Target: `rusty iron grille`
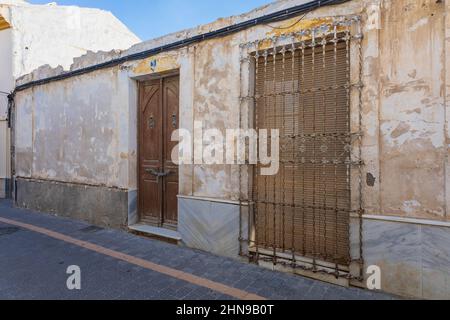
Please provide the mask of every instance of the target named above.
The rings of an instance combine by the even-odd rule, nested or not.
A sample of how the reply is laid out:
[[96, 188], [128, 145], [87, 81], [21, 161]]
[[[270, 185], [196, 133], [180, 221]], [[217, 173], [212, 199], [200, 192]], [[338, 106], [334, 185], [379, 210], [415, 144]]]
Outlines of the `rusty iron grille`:
[[[351, 109], [352, 89], [361, 95], [361, 71], [357, 72], [359, 79], [352, 79], [352, 60], [361, 69], [360, 59], [361, 35], [352, 36], [355, 24], [359, 24], [359, 19], [337, 19], [330, 24], [288, 35], [242, 46], [242, 64], [248, 65], [240, 71], [249, 70], [254, 76], [247, 94], [241, 94], [242, 111], [241, 126], [259, 129], [278, 129], [280, 136], [280, 162], [278, 174], [270, 176], [261, 176], [261, 165], [240, 169], [241, 197], [247, 198], [242, 201], [241, 220], [246, 222], [248, 229], [246, 238], [241, 221], [241, 242], [246, 242], [246, 249], [241, 243], [241, 250], [257, 261], [263, 260], [316, 272], [322, 272], [341, 277], [356, 277], [348, 271], [352, 262], [357, 261], [362, 265], [362, 222], [358, 226], [358, 256], [351, 252], [351, 214], [362, 219], [362, 199], [360, 190], [355, 193], [352, 189], [352, 178], [357, 177], [361, 190], [361, 115], [353, 124]], [[249, 186], [243, 188], [242, 179], [248, 179]]]

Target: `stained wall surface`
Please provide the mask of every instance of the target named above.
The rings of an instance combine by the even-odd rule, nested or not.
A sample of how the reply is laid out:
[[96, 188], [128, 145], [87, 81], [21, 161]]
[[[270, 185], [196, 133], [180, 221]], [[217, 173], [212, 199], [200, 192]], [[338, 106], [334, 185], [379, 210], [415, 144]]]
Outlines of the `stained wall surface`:
[[[59, 6], [55, 4], [39, 5], [33, 5], [21, 0], [1, 0], [0, 6], [0, 91], [8, 93], [13, 91], [15, 79], [31, 72], [42, 65], [48, 65], [55, 68], [69, 69], [73, 62], [73, 58], [90, 52], [117, 50], [124, 50], [141, 41], [131, 31], [109, 12], [96, 9], [81, 8], [74, 6]], [[7, 100], [5, 94], [0, 94], [0, 187], [2, 191], [7, 180], [10, 176], [9, 130], [5, 121], [7, 116]]]
[[[317, 10], [288, 32], [318, 24], [329, 16], [362, 13], [364, 29], [363, 55], [364, 75], [363, 115], [364, 131], [364, 154], [367, 172], [375, 179], [374, 186], [365, 186], [365, 202], [368, 213], [430, 219], [447, 220], [446, 173], [447, 143], [446, 98], [447, 86], [446, 81], [445, 10], [445, 4], [432, 1], [384, 1], [353, 1], [336, 7]], [[114, 155], [107, 152], [122, 144], [121, 140], [130, 129], [120, 124], [135, 126], [135, 118], [119, 119], [118, 115], [129, 115], [135, 105], [129, 103], [129, 84], [140, 77], [178, 69], [181, 75], [181, 105], [183, 128], [192, 129], [192, 121], [203, 121], [204, 129], [213, 128], [221, 129], [238, 127], [240, 84], [239, 44], [279, 34], [278, 30], [263, 25], [227, 37], [207, 41], [175, 51], [165, 53], [113, 69], [101, 71], [33, 89], [33, 104], [26, 103], [29, 112], [23, 112], [29, 123], [34, 122], [34, 127], [26, 125], [21, 135], [28, 144], [18, 144], [18, 148], [31, 149], [32, 143], [41, 144], [42, 134], [55, 137], [51, 147], [57, 149], [70, 141], [90, 154], [86, 157], [77, 158], [67, 155], [54, 166], [59, 155], [55, 154], [51, 160], [43, 156], [45, 148], [33, 150], [32, 167], [29, 159], [19, 166], [23, 173], [38, 178], [57, 178], [65, 181], [82, 180], [116, 186], [133, 188], [137, 185], [131, 176], [129, 181], [110, 176], [111, 171], [120, 172], [124, 161], [135, 162], [135, 149], [116, 150]], [[185, 195], [236, 200], [238, 196], [235, 190], [237, 171], [233, 166], [198, 166], [182, 169], [181, 194]], [[110, 170], [92, 169], [95, 174], [73, 169], [72, 161], [81, 167], [97, 158], [101, 167], [108, 161]], [[76, 59], [73, 69], [109, 59], [106, 54]], [[154, 42], [139, 44], [129, 52], [145, 49], [167, 40], [159, 39]], [[64, 117], [77, 129], [69, 134], [63, 132]], [[59, 71], [42, 69], [33, 75], [39, 78]], [[228, 22], [221, 20], [211, 25], [210, 29], [218, 28]], [[95, 119], [96, 128], [92, 130], [92, 124], [87, 118]], [[60, 125], [49, 126], [42, 118]], [[275, 9], [286, 2], [278, 2], [271, 10]], [[283, 21], [281, 25], [289, 25], [293, 21]], [[104, 145], [99, 149], [94, 146], [100, 142]], [[31, 99], [20, 95], [17, 99]], [[31, 157], [29, 151], [24, 158]]]

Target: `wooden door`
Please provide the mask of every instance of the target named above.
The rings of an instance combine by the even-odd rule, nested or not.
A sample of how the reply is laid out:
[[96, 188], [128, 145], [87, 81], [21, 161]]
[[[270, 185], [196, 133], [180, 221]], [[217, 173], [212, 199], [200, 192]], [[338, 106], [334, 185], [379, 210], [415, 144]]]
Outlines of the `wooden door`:
[[139, 210], [141, 223], [173, 229], [177, 229], [178, 213], [177, 197], [178, 191], [178, 166], [172, 162], [171, 155], [176, 143], [171, 141], [172, 132], [179, 128], [179, 76], [174, 76], [140, 83], [139, 122]]

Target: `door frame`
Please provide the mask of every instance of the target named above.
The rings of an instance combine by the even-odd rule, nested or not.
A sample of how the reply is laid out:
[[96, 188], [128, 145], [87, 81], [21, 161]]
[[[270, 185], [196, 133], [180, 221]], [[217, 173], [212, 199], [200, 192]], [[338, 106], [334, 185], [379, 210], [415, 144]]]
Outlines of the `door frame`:
[[[177, 76], [180, 77], [180, 70], [171, 70], [173, 71], [164, 72], [152, 75], [147, 75], [140, 77], [136, 79], [137, 87], [137, 99], [136, 108], [137, 112], [136, 117], [137, 124], [136, 139], [137, 143], [136, 154], [137, 158], [136, 167], [136, 179], [137, 185], [136, 210], [138, 219], [138, 223], [140, 223], [141, 217], [140, 193], [141, 185], [140, 174], [141, 176], [141, 161], [140, 156], [141, 134], [141, 109], [140, 111], [141, 103], [141, 84], [148, 81], [157, 80], [163, 80], [163, 79]], [[160, 220], [163, 221], [163, 200], [161, 203]], [[180, 118], [179, 123], [181, 123], [181, 103], [179, 103], [179, 111]], [[180, 177], [180, 170], [178, 170], [178, 182]], [[156, 227], [164, 228], [163, 224]], [[179, 94], [179, 102], [181, 101]], [[181, 80], [180, 85], [181, 87]]]

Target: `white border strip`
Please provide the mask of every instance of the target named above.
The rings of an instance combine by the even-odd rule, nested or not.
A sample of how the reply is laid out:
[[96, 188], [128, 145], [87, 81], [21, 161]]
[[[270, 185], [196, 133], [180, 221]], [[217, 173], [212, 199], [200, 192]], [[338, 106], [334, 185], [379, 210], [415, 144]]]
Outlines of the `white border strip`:
[[[177, 197], [180, 199], [184, 199], [201, 201], [217, 203], [229, 204], [234, 205], [238, 205], [242, 204], [238, 201], [228, 200], [219, 199], [215, 198], [201, 197], [192, 196], [178, 195]], [[243, 207], [244, 206], [246, 206], [249, 204], [246, 202], [242, 202]]]
[[[429, 220], [427, 219], [419, 219], [390, 216], [379, 215], [365, 214], [362, 218], [368, 220], [373, 220], [390, 222], [405, 223], [436, 227], [441, 227], [450, 228], [450, 222]], [[201, 201], [230, 204], [238, 206], [240, 204], [239, 201], [225, 200], [214, 198], [187, 196], [178, 195], [178, 199], [184, 199]], [[359, 218], [359, 216], [355, 214], [351, 214], [351, 218]], [[248, 206], [248, 202], [243, 202], [242, 205], [244, 206]]]
[[[369, 220], [384, 221], [389, 222], [404, 223], [420, 225], [439, 227], [443, 227], [450, 228], [450, 222], [438, 221], [423, 219], [407, 218], [394, 216], [376, 215], [363, 215], [363, 219]], [[240, 205], [239, 201], [226, 200], [214, 198], [202, 197], [190, 196], [178, 195], [178, 199], [184, 199], [201, 201], [217, 203], [221, 203], [233, 205]], [[355, 214], [351, 214], [351, 218], [359, 218], [359, 216]], [[248, 206], [248, 202], [243, 202], [242, 205], [244, 206]]]
[[[450, 222], [438, 221], [431, 220], [425, 219], [407, 218], [394, 216], [376, 215], [363, 215], [363, 219], [369, 220], [384, 221], [389, 222], [404, 223], [420, 225], [429, 226], [450, 228]], [[352, 214], [351, 218], [358, 218], [358, 216], [354, 214]]]

